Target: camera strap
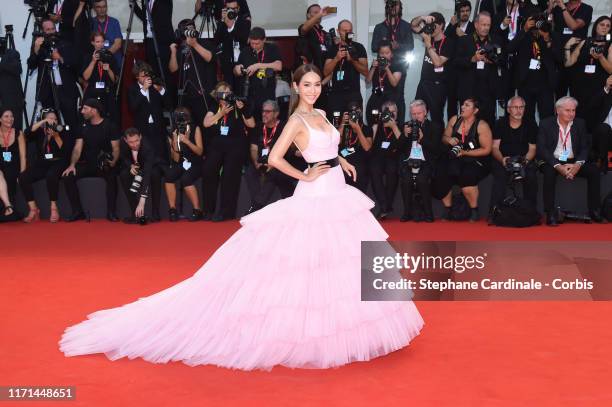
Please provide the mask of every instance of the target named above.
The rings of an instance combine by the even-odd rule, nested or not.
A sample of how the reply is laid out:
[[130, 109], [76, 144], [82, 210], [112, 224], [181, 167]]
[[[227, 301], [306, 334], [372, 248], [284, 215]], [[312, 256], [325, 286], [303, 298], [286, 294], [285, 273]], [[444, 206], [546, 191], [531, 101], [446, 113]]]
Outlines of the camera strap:
[[267, 148], [268, 146], [272, 141], [276, 132], [279, 121], [277, 121], [272, 129], [270, 136], [268, 138], [268, 129], [266, 125], [264, 123], [263, 128], [263, 133], [264, 137], [263, 138], [263, 142], [264, 148]]
[[105, 30], [102, 30], [100, 22], [96, 18], [98, 28], [98, 32], [101, 32], [106, 35], [108, 29], [109, 19], [108, 15], [107, 14], [104, 29]]
[[314, 32], [318, 39], [319, 44], [323, 45], [325, 42], [325, 35], [323, 31], [322, 27], [313, 26], [313, 32]]
[[388, 18], [386, 21], [386, 25], [387, 25], [390, 36], [391, 41], [396, 41], [397, 37], [397, 33], [399, 28], [400, 18], [396, 16], [397, 21], [394, 26]]
[[14, 129], [10, 129], [7, 135], [2, 130], [3, 142], [5, 151], [8, 151], [9, 145], [9, 141], [11, 133], [13, 130]]

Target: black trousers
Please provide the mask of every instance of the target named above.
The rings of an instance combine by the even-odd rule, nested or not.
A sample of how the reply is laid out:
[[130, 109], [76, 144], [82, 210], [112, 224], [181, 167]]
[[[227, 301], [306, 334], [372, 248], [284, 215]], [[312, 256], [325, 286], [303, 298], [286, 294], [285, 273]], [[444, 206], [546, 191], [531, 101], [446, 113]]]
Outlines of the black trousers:
[[[493, 182], [491, 196], [491, 206], [500, 204], [506, 196], [506, 190], [510, 183], [510, 174], [502, 165], [499, 161], [494, 160], [491, 166], [491, 170], [493, 177]], [[537, 203], [538, 182], [537, 177], [537, 170], [534, 164], [530, 163], [525, 169], [525, 176], [521, 182], [525, 199], [529, 200], [535, 207]]]
[[328, 96], [327, 111], [327, 116], [330, 121], [334, 120], [333, 119], [333, 112], [336, 111], [343, 112], [347, 111], [347, 107], [349, 103], [353, 102], [357, 102], [360, 107], [363, 103], [363, 99], [359, 90], [355, 91], [343, 91], [331, 90]]
[[40, 159], [32, 163], [34, 164], [19, 175], [19, 182], [26, 201], [34, 201], [33, 183], [45, 178], [49, 199], [51, 201], [57, 201], [58, 199], [59, 184], [62, 172], [67, 166], [65, 160], [57, 160], [53, 161]]
[[393, 203], [397, 189], [399, 180], [399, 168], [397, 155], [387, 156], [383, 153], [378, 152], [372, 157], [370, 165], [370, 171], [372, 186], [376, 201], [381, 211], [390, 213], [393, 209]]
[[[130, 172], [130, 168], [125, 168], [121, 171], [119, 176], [123, 190], [131, 210], [130, 216], [134, 215], [137, 206], [140, 199], [140, 195], [129, 190], [135, 177]], [[155, 164], [152, 168], [150, 178], [150, 185], [161, 183], [162, 173], [162, 168]], [[160, 207], [160, 196], [154, 197], [151, 190], [148, 199], [151, 199], [152, 209], [152, 213], [155, 215], [159, 215]]]
[[[598, 210], [600, 206], [600, 184], [599, 171], [595, 165], [587, 162], [580, 169], [576, 175], [587, 180], [587, 199], [589, 212], [590, 211]], [[555, 168], [548, 164], [544, 164], [541, 168], [544, 176], [544, 186], [543, 191], [544, 207], [545, 211], [550, 213], [554, 210], [555, 206], [556, 179], [559, 174]]]
[[202, 184], [203, 188], [203, 210], [207, 213], [215, 213], [217, 206], [217, 191], [220, 183], [220, 199], [221, 213], [224, 218], [234, 218], [236, 215], [237, 204], [241, 181], [242, 169], [245, 162], [246, 150], [241, 143], [236, 143], [236, 145], [231, 147], [227, 146], [222, 149], [212, 146], [209, 150], [204, 162], [202, 171], [203, 179]]
[[293, 178], [282, 173], [275, 169], [273, 169], [266, 173], [259, 172], [252, 163], [246, 169], [245, 178], [251, 198], [251, 204], [254, 210], [260, 209], [269, 204], [274, 190], [278, 188], [282, 198], [286, 198], [292, 196], [296, 186], [296, 182]]
[[416, 93], [415, 99], [422, 99], [427, 105], [432, 121], [436, 121], [443, 124], [444, 110], [444, 106], [446, 102], [447, 94], [447, 87], [444, 82], [438, 81], [421, 80], [418, 85]]
[[13, 154], [11, 163], [4, 162], [0, 156], [0, 170], [3, 174], [7, 184], [8, 194], [11, 201], [13, 201], [16, 193], [17, 187], [17, 181], [19, 177], [20, 173], [20, 163], [18, 158]]
[[414, 175], [413, 176], [412, 169], [408, 167], [406, 163], [400, 163], [400, 186], [404, 208], [403, 214], [411, 216], [413, 208], [413, 194], [415, 191], [415, 186], [421, 195], [423, 205], [423, 209], [425, 216], [433, 216], [431, 191], [432, 167], [429, 163], [424, 162], [419, 170], [418, 174]]
[[191, 167], [187, 170], [185, 170], [181, 163], [176, 163], [174, 161], [171, 165], [163, 167], [163, 171], [165, 180], [165, 183], [174, 183], [179, 182], [182, 188], [183, 187], [193, 186], [196, 181], [202, 176], [202, 161], [200, 156], [198, 159], [191, 161]]
[[345, 178], [345, 182], [350, 185], [357, 188], [366, 195], [370, 180], [370, 175], [369, 160], [364, 156], [359, 151], [346, 157], [345, 157], [348, 162], [355, 167], [357, 174], [357, 180], [355, 183], [352, 178], [352, 177], [345, 173], [344, 174]]
[[518, 95], [525, 99], [525, 118], [535, 120], [535, 110], [537, 105], [539, 118], [542, 119], [552, 116], [554, 112], [554, 90], [545, 85], [544, 86], [532, 87], [525, 85], [519, 88]]
[[91, 177], [96, 177], [103, 178], [106, 183], [106, 188], [107, 210], [110, 213], [115, 213], [116, 209], [117, 191], [118, 187], [117, 178], [117, 169], [116, 167], [107, 172], [101, 171], [97, 167], [83, 163], [77, 163], [76, 168], [76, 175], [73, 174], [63, 177], [65, 189], [72, 207], [72, 212], [78, 212], [83, 210], [78, 190], [77, 181], [82, 178]]
[[595, 129], [592, 135], [593, 149], [594, 156], [603, 160], [607, 162], [608, 152], [612, 150], [612, 129], [609, 125], [605, 123], [600, 123]]

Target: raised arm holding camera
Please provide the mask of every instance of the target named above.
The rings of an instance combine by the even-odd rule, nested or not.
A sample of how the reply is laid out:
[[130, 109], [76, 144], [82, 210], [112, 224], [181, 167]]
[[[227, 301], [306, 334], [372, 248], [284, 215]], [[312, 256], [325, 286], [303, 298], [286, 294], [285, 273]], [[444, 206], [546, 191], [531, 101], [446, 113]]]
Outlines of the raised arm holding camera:
[[402, 82], [403, 71], [402, 63], [397, 61], [392, 50], [392, 44], [388, 41], [381, 41], [377, 58], [373, 60], [372, 65], [366, 78], [366, 82], [372, 85], [372, 94], [368, 100], [366, 110], [368, 123], [372, 123], [372, 118], [371, 113], [374, 109], [380, 111], [383, 102], [389, 100], [393, 100], [396, 104], [398, 108], [398, 122], [403, 122], [405, 107], [403, 92], [399, 93], [404, 89], [400, 85]]
[[105, 37], [103, 33], [96, 32], [91, 35], [91, 43], [94, 49], [92, 55], [86, 57], [82, 74], [82, 78], [88, 83], [84, 93], [83, 99], [96, 98], [100, 100], [103, 104], [105, 113], [107, 117], [117, 124], [119, 123], [119, 109], [115, 96], [115, 91], [118, 78], [118, 70], [115, 59], [110, 51], [105, 46]]
[[323, 18], [335, 12], [334, 8], [328, 7], [322, 7], [317, 4], [311, 4], [307, 9], [306, 15], [307, 20], [298, 27], [299, 40], [300, 44], [295, 48], [299, 50], [297, 57], [305, 59], [304, 63], [311, 63], [323, 70], [324, 65], [327, 52], [331, 44], [331, 39], [329, 34], [324, 29], [321, 24]]
[[28, 223], [38, 220], [41, 214], [34, 198], [33, 183], [45, 178], [50, 205], [50, 216], [49, 221], [53, 223], [58, 222], [60, 218], [57, 202], [58, 198], [59, 184], [63, 171], [66, 167], [70, 155], [68, 137], [68, 133], [63, 131], [63, 127], [59, 124], [56, 112], [51, 109], [42, 111], [41, 119], [33, 124], [31, 128], [25, 131], [25, 137], [35, 145], [36, 151], [34, 160], [19, 177], [19, 183], [29, 207], [29, 213], [23, 220]]
[[359, 189], [364, 193], [367, 193], [370, 179], [369, 172], [369, 160], [370, 154], [373, 144], [373, 135], [371, 127], [364, 124], [361, 105], [356, 102], [351, 102], [338, 125], [336, 126], [341, 136], [341, 140], [339, 146], [339, 155], [345, 158], [347, 162], [354, 166], [359, 176], [355, 182], [350, 175], [345, 173], [345, 182]]
[[405, 77], [408, 64], [405, 60], [406, 55], [414, 50], [414, 42], [411, 29], [410, 24], [402, 18], [403, 6], [401, 0], [385, 0], [385, 20], [375, 26], [372, 36], [371, 48], [372, 52], [377, 52], [382, 41], [390, 41], [393, 53], [403, 60], [403, 72]]

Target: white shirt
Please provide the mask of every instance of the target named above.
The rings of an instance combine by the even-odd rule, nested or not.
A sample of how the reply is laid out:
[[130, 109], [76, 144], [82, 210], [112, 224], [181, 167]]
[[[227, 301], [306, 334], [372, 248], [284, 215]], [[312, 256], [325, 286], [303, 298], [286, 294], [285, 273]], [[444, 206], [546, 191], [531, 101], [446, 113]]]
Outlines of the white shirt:
[[[147, 38], [153, 38], [153, 35], [151, 26], [151, 22], [148, 14], [144, 14], [147, 16]], [[155, 0], [149, 0], [148, 7], [151, 12], [151, 19], [152, 17], [152, 11], [154, 4]], [[146, 9], [145, 11], [144, 9], [145, 13], [147, 13]]]
[[[573, 121], [568, 124], [567, 128], [563, 132], [563, 140], [567, 135], [567, 140], [565, 144], [566, 148], [564, 149], [569, 152], [568, 159], [573, 159], [574, 155], [572, 145], [571, 134], [571, 128], [573, 124]], [[560, 136], [563, 128], [557, 119], [557, 123], [559, 127], [560, 131], [556, 148], [553, 154], [557, 159], [562, 155], [564, 150], [563, 145], [563, 141]]]

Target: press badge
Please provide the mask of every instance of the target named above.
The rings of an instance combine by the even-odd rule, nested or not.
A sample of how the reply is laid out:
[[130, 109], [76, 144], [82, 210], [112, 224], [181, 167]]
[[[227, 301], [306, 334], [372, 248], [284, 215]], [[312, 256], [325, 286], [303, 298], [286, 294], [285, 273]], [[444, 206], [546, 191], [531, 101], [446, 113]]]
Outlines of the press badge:
[[390, 142], [388, 141], [383, 141], [381, 145], [381, 148], [384, 149], [388, 149], [390, 145]]
[[438, 67], [434, 67], [434, 72], [439, 73], [443, 72], [444, 71], [444, 67], [442, 66]]
[[565, 151], [565, 149], [561, 154], [559, 158], [559, 161], [563, 162], [567, 162], [569, 155], [569, 151]]
[[222, 126], [224, 125], [220, 126], [220, 134], [224, 136], [227, 136], [229, 133], [229, 126]]
[[341, 150], [341, 155], [344, 157], [346, 157], [354, 153], [355, 152], [355, 148], [351, 147], [349, 148], [345, 148]]
[[417, 143], [415, 142], [412, 147], [411, 149], [410, 158], [416, 159], [419, 160], [425, 160], [422, 147]]
[[566, 35], [571, 35], [573, 34], [573, 30], [569, 29], [571, 28], [565, 27], [563, 31], [563, 34]]
[[182, 164], [182, 165], [185, 170], [189, 170], [190, 169], [192, 165], [191, 162], [185, 159], [184, 160]]
[[483, 61], [477, 61], [476, 68], [479, 70], [483, 70], [485, 67], [485, 62]]
[[539, 70], [540, 68], [540, 61], [536, 59], [532, 58], [530, 61], [529, 69], [532, 70]]
[[326, 46], [324, 45], [326, 44], [321, 44], [320, 47], [322, 52], [326, 52], [327, 50]]
[[586, 65], [585, 68], [585, 73], [591, 74], [595, 73], [596, 69], [596, 66], [594, 65]]
[[105, 89], [105, 82], [96, 82], [95, 87], [96, 85], [96, 89]]
[[471, 149], [474, 149], [475, 147], [473, 143], [474, 142], [469, 142], [468, 145]]
[[6, 151], [2, 153], [3, 159], [3, 161], [7, 162], [11, 162], [12, 158], [12, 152], [8, 151]]
[[344, 71], [337, 71], [336, 77], [337, 81], [343, 81], [344, 79]]
[[269, 149], [267, 148], [263, 148], [265, 149], [262, 149], [261, 153], [262, 157], [264, 157], [268, 155], [269, 151]]
[[49, 160], [53, 159], [53, 154], [51, 153], [46, 153], [44, 156], [45, 159]]
[[109, 48], [110, 47], [110, 43], [109, 40], [105, 40], [104, 42], [104, 46], [105, 48]]

